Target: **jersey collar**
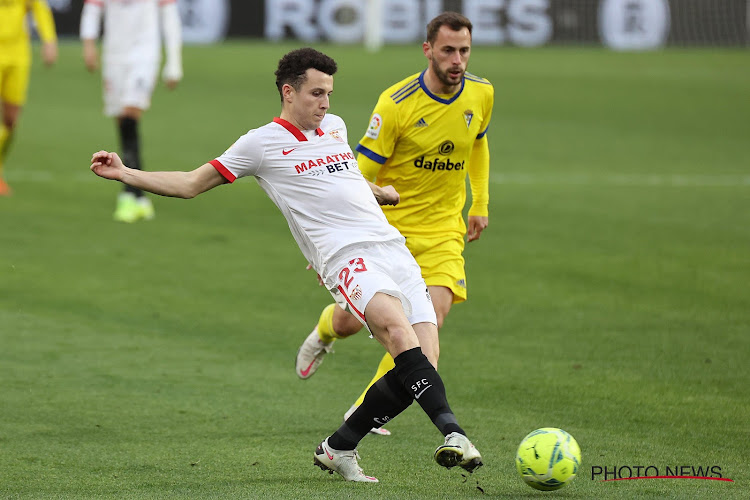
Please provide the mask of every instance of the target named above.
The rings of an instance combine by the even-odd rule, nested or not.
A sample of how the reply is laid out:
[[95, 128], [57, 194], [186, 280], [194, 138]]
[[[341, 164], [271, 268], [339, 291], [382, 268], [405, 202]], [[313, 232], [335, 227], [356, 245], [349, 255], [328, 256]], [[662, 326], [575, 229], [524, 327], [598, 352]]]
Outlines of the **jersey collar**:
[[[295, 126], [289, 122], [285, 120], [278, 117], [274, 117], [273, 122], [278, 124], [282, 126], [295, 136], [299, 140], [297, 141], [303, 142], [308, 140], [306, 136]], [[315, 131], [319, 137], [320, 136], [324, 135], [324, 132], [318, 127]]]
[[425, 93], [431, 98], [436, 101], [443, 104], [450, 104], [456, 100], [461, 94], [464, 88], [465, 82], [465, 77], [462, 78], [461, 85], [460, 89], [452, 96], [448, 99], [444, 99], [434, 94], [428, 89], [426, 84], [424, 80], [424, 76], [426, 71], [426, 69], [419, 75], [419, 81], [420, 85]]

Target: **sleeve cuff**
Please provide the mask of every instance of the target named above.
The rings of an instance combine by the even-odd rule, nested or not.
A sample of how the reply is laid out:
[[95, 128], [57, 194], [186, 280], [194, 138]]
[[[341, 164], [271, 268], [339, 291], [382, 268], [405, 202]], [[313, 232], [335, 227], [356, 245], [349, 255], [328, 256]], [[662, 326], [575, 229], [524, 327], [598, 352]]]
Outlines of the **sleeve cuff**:
[[234, 174], [225, 167], [222, 163], [216, 159], [209, 162], [229, 183], [233, 183], [237, 178]]
[[468, 215], [473, 216], [488, 217], [488, 204], [480, 204], [478, 205], [472, 205], [469, 210]]
[[386, 162], [387, 158], [376, 153], [360, 144], [357, 144], [356, 151], [362, 154], [373, 161], [378, 163], [382, 165]]

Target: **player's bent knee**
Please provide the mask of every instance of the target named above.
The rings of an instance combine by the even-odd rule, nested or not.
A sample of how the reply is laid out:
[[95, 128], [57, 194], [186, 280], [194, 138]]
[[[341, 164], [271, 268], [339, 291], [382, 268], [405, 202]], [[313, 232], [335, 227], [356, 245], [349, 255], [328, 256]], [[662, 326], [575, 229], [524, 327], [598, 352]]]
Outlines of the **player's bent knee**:
[[384, 328], [382, 333], [386, 347], [391, 356], [395, 358], [399, 354], [405, 351], [419, 346], [419, 342], [417, 337], [411, 328], [400, 325], [391, 325], [391, 326]]
[[333, 329], [338, 337], [347, 337], [356, 334], [361, 330], [363, 325], [356, 317], [349, 313], [337, 308], [333, 315], [332, 322]]
[[22, 105], [18, 104], [12, 104], [5, 101], [2, 106], [2, 118], [4, 126], [9, 129], [13, 129], [15, 126], [23, 107]]

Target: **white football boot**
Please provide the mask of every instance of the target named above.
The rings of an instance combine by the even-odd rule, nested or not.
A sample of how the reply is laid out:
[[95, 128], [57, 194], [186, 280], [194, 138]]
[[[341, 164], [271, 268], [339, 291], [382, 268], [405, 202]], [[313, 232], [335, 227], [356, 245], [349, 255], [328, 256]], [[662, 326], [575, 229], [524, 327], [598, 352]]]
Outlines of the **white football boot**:
[[[391, 431], [388, 430], [383, 427], [378, 428], [372, 427], [369, 432], [372, 434], [383, 436], [387, 436], [391, 435]], [[344, 417], [344, 421], [348, 420], [348, 419], [354, 412], [358, 407], [356, 404], [351, 406], [349, 410], [345, 413]]]
[[336, 472], [348, 481], [376, 483], [379, 482], [377, 478], [365, 475], [358, 463], [359, 456], [357, 450], [334, 450], [328, 446], [328, 437], [317, 448], [314, 455], [314, 464], [324, 470], [332, 474]]
[[297, 354], [295, 367], [297, 375], [302, 379], [308, 379], [315, 373], [318, 367], [322, 362], [325, 355], [332, 351], [332, 345], [334, 341], [325, 344], [320, 338], [318, 334], [317, 325], [308, 336], [298, 350]]
[[443, 467], [450, 468], [457, 465], [471, 473], [483, 464], [480, 454], [466, 436], [454, 431], [445, 437], [445, 443], [437, 448], [434, 455], [436, 462]]

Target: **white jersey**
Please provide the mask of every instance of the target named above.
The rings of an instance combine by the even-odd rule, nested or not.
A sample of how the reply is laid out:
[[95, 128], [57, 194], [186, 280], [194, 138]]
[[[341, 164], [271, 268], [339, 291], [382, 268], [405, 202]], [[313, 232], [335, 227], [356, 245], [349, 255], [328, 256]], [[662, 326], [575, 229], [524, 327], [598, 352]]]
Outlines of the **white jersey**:
[[399, 232], [388, 223], [369, 186], [360, 172], [351, 149], [348, 144], [346, 126], [341, 117], [327, 114], [316, 131], [309, 138], [292, 124], [279, 118], [242, 136], [221, 156], [210, 162], [230, 183], [243, 176], [253, 176], [286, 218], [292, 234], [303, 254], [320, 276], [324, 276], [327, 263], [343, 248], [358, 243], [403, 240]]
[[90, 3], [100, 6], [104, 11], [104, 28], [103, 57], [109, 62], [119, 64], [143, 62], [158, 63], [161, 56], [161, 35], [159, 21], [159, 6], [177, 1], [175, 0], [85, 0]]

